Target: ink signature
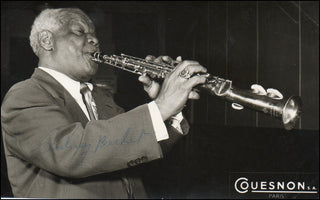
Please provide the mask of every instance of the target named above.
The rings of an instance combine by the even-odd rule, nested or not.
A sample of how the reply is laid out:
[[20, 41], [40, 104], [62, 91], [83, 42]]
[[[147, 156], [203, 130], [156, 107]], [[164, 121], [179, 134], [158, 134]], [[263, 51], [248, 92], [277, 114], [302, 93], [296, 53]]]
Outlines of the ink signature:
[[81, 150], [82, 162], [88, 154], [97, 152], [107, 148], [109, 146], [120, 145], [135, 144], [139, 144], [143, 137], [146, 135], [152, 134], [153, 133], [148, 133], [143, 130], [142, 130], [138, 136], [139, 137], [135, 137], [133, 133], [129, 130], [131, 129], [129, 127], [126, 132], [122, 135], [120, 133], [119, 138], [113, 139], [109, 139], [108, 135], [101, 135], [97, 138], [97, 142], [93, 144], [91, 143], [86, 143], [86, 142], [78, 144], [72, 144], [72, 137], [76, 137], [74, 136], [67, 136], [66, 138], [58, 140], [58, 135], [55, 137], [53, 141], [46, 141], [41, 143], [40, 146], [40, 150], [42, 153], [46, 153], [54, 151], [62, 151]]

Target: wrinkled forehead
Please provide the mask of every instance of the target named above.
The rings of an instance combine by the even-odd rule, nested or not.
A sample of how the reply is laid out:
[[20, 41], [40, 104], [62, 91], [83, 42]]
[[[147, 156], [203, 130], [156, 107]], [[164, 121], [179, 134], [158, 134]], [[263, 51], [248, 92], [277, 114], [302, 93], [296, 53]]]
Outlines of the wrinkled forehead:
[[63, 25], [64, 24], [77, 23], [83, 26], [87, 26], [90, 30], [94, 32], [95, 31], [95, 27], [92, 21], [85, 13], [80, 10], [73, 10], [71, 11], [62, 13], [60, 16], [60, 23], [61, 21]]

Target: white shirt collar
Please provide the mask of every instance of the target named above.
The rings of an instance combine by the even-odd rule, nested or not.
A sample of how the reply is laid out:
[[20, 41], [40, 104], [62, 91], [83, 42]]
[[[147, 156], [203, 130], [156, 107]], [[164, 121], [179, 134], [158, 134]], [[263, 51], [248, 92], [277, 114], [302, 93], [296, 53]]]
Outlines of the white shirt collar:
[[[80, 91], [80, 82], [72, 79], [68, 76], [58, 71], [45, 67], [39, 66], [39, 68], [48, 73], [60, 83], [69, 93], [74, 93], [71, 91], [76, 91], [76, 92]], [[85, 82], [88, 86], [91, 91], [93, 90], [93, 86], [91, 83], [87, 82]]]

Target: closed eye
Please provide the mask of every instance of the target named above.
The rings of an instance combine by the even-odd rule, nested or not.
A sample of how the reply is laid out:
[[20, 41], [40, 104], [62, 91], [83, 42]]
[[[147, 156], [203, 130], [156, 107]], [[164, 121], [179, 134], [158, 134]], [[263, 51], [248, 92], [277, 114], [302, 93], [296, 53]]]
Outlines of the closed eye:
[[82, 35], [84, 34], [84, 30], [80, 29], [76, 30], [75, 31], [76, 34], [81, 36]]

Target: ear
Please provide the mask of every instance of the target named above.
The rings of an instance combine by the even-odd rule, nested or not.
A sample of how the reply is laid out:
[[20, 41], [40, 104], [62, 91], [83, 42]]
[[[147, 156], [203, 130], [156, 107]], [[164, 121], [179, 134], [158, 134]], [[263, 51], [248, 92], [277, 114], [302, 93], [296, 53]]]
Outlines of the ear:
[[53, 36], [52, 32], [51, 32], [47, 30], [44, 30], [40, 32], [38, 36], [40, 46], [47, 51], [53, 51], [54, 49], [53, 40]]

